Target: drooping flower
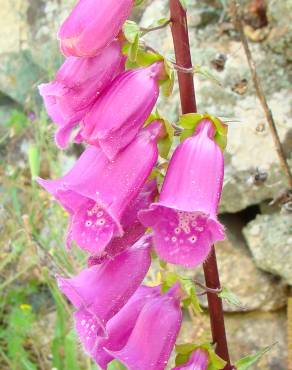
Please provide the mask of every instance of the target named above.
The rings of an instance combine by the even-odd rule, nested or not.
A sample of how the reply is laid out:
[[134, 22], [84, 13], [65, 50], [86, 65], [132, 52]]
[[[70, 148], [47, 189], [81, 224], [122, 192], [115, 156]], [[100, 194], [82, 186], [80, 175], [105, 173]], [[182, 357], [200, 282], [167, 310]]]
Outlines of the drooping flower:
[[150, 240], [148, 235], [142, 238], [130, 248], [121, 253], [112, 260], [108, 260], [102, 264], [93, 266], [84, 270], [78, 275], [69, 279], [57, 277], [59, 288], [71, 302], [77, 310], [75, 314], [76, 328], [81, 340], [87, 351], [91, 351], [98, 335], [105, 336], [105, 327], [107, 322], [123, 307], [138, 288], [145, 276], [151, 264], [150, 247]]
[[82, 123], [81, 135], [85, 141], [92, 145], [100, 146], [103, 150], [109, 159], [113, 160], [119, 152], [127, 146], [135, 137], [141, 128], [151, 112], [157, 100], [159, 93], [159, 89], [157, 81], [162, 68], [162, 63], [158, 62], [153, 64], [149, 67], [126, 71], [118, 76], [101, 96], [85, 117]]
[[123, 237], [123, 230], [120, 219], [132, 200], [137, 196], [156, 162], [158, 157], [157, 140], [161, 133], [162, 127], [160, 122], [155, 121], [141, 131], [135, 139], [119, 156], [115, 161], [111, 162], [107, 159], [102, 150], [93, 146], [87, 148], [70, 171], [64, 176], [56, 180], [48, 180], [38, 179], [38, 183], [54, 196], [61, 205], [70, 213], [70, 225], [67, 237], [67, 246], [73, 240], [83, 249], [93, 254], [101, 253], [113, 237]]
[[80, 0], [62, 25], [59, 31], [58, 35], [62, 52], [67, 56], [86, 57], [94, 56], [100, 53], [118, 34], [123, 24], [129, 15], [133, 6], [133, 0]]
[[59, 127], [56, 133], [56, 142], [58, 146], [62, 148], [66, 147], [72, 129], [80, 122], [104, 89], [116, 76], [124, 70], [123, 65], [123, 58], [119, 41], [115, 40], [99, 55], [91, 58], [81, 58], [71, 57], [67, 58], [57, 73], [54, 82], [39, 85], [39, 91], [43, 98], [48, 114]]
[[170, 263], [183, 265], [187, 267], [193, 267], [204, 261], [209, 253], [211, 246], [215, 241], [224, 239], [224, 230], [222, 225], [218, 222], [216, 214], [221, 194], [224, 172], [224, 162], [223, 153], [213, 139], [215, 130], [211, 121], [205, 118], [198, 126], [194, 135], [179, 145], [171, 159], [158, 202], [151, 205], [150, 209], [139, 213], [140, 220], [146, 226], [152, 226], [154, 233], [154, 244], [159, 256]]
[[176, 286], [167, 293], [157, 298], [152, 300], [145, 305], [139, 315], [134, 328], [126, 344], [122, 349], [117, 351], [105, 349], [111, 356], [117, 359], [125, 365], [128, 370], [164, 370], [166, 366], [175, 343], [182, 321], [182, 313], [178, 296], [178, 287]]
[[155, 196], [157, 195], [157, 185], [156, 180], [151, 180], [144, 184], [142, 189], [138, 195], [129, 205], [123, 214], [121, 220], [121, 224], [124, 231], [124, 236], [120, 237], [113, 238], [110, 243], [106, 246], [105, 250], [100, 253], [90, 257], [88, 261], [88, 265], [91, 266], [101, 263], [108, 258], [112, 258], [124, 250], [132, 245], [141, 237], [142, 237], [146, 229], [140, 222], [138, 218], [138, 213], [140, 210], [147, 209], [153, 201]]
[[187, 363], [180, 366], [174, 368], [173, 370], [207, 370], [208, 366], [208, 353], [204, 350], [199, 348], [193, 352], [188, 362]]
[[91, 355], [99, 366], [103, 369], [106, 369], [109, 362], [113, 360], [113, 358], [105, 349], [113, 351], [119, 351], [125, 346], [136, 323], [138, 316], [147, 303], [152, 301], [160, 296], [160, 287], [154, 287], [141, 286], [138, 289], [121, 310], [108, 322], [106, 327], [107, 337], [101, 338], [100, 336], [97, 340]]

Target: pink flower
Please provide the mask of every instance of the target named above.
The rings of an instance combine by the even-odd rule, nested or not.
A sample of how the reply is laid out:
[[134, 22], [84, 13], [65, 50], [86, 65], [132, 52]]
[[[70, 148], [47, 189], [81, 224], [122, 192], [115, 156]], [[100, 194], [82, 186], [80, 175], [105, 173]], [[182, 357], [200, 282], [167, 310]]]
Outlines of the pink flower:
[[62, 148], [66, 147], [71, 131], [82, 119], [95, 102], [102, 91], [113, 79], [116, 75], [124, 70], [123, 64], [124, 60], [119, 42], [115, 40], [98, 56], [91, 58], [84, 58], [68, 57], [57, 73], [55, 80], [52, 82], [39, 85], [39, 91], [43, 98], [48, 113], [52, 119], [59, 127], [56, 134], [56, 142], [58, 146]]
[[115, 316], [108, 322], [106, 327], [107, 337], [97, 339], [96, 343], [91, 355], [99, 366], [103, 369], [107, 369], [107, 364], [114, 359], [106, 350], [116, 351], [120, 350], [125, 346], [136, 323], [138, 317], [142, 310], [148, 302], [152, 302], [156, 298], [160, 297], [160, 287], [153, 287], [141, 286]]
[[58, 34], [59, 39], [62, 52], [67, 56], [86, 57], [94, 56], [100, 53], [118, 34], [130, 13], [133, 6], [133, 0], [79, 0], [79, 1], [61, 27]]
[[172, 370], [207, 370], [208, 366], [208, 355], [206, 351], [201, 349], [196, 349], [192, 354], [189, 360], [186, 364], [176, 367]]
[[157, 80], [162, 68], [161, 62], [153, 64], [149, 67], [126, 71], [117, 77], [108, 88], [100, 97], [88, 114], [84, 118], [82, 125], [81, 135], [85, 141], [92, 145], [100, 146], [107, 156], [111, 160], [134, 139], [137, 134], [150, 114], [157, 100], [159, 93], [159, 89]]
[[159, 256], [170, 263], [183, 265], [187, 267], [193, 267], [204, 261], [209, 253], [211, 246], [215, 241], [224, 239], [224, 233], [223, 226], [218, 222], [216, 214], [221, 193], [224, 173], [224, 162], [223, 153], [213, 139], [215, 130], [211, 121], [206, 119], [199, 124], [194, 135], [183, 142], [176, 150], [172, 158], [166, 175], [158, 202], [151, 205], [150, 209], [139, 213], [140, 220], [146, 226], [152, 226], [154, 233], [154, 244]]
[[88, 261], [88, 265], [91, 266], [102, 263], [108, 258], [112, 258], [121, 252], [135, 243], [139, 238], [143, 236], [144, 232], [146, 231], [146, 227], [143, 226], [138, 219], [138, 212], [143, 209], [147, 209], [150, 205], [154, 198], [157, 194], [157, 187], [156, 180], [151, 180], [146, 183], [138, 195], [129, 205], [123, 214], [121, 220], [121, 224], [124, 231], [124, 236], [120, 237], [113, 238], [109, 244], [106, 247], [104, 251], [96, 255], [90, 257]]
[[57, 277], [59, 288], [71, 302], [77, 310], [75, 314], [76, 328], [80, 338], [86, 350], [90, 352], [96, 340], [96, 336], [100, 335], [102, 336], [106, 335], [106, 323], [123, 307], [138, 288], [145, 276], [151, 264], [149, 236], [142, 238], [134, 245], [114, 258], [103, 263], [84, 270], [78, 275], [70, 279], [66, 279], [61, 277]]
[[128, 370], [164, 370], [166, 366], [175, 343], [182, 321], [182, 313], [178, 296], [178, 287], [176, 286], [167, 293], [157, 298], [153, 299], [144, 306], [138, 318], [126, 344], [122, 349], [117, 351], [105, 349], [111, 356], [117, 359], [125, 365]]
[[70, 225], [66, 243], [70, 246], [70, 241], [74, 240], [81, 248], [93, 254], [101, 253], [113, 237], [122, 237], [124, 233], [121, 223], [121, 219], [126, 209], [139, 193], [158, 158], [157, 139], [161, 133], [161, 125], [157, 120], [141, 131], [134, 141], [119, 156], [115, 161], [110, 162], [100, 148], [92, 147], [87, 148], [70, 171], [64, 176], [56, 180], [48, 180], [38, 179], [38, 183], [54, 196], [58, 201], [70, 214]]

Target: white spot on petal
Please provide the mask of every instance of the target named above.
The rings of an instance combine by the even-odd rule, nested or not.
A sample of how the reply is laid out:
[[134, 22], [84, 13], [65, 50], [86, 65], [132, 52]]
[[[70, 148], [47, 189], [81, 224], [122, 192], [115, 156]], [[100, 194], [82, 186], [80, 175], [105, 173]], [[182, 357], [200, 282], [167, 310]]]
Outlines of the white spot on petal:
[[189, 238], [188, 239], [192, 244], [196, 243], [197, 239], [198, 238], [194, 235], [193, 235]]

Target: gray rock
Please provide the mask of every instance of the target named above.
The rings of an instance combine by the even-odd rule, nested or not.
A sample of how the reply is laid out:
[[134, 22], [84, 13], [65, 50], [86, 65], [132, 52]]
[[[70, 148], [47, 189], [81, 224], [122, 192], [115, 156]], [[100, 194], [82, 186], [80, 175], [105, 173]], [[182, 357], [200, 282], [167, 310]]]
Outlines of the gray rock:
[[[205, 78], [195, 75], [195, 84], [197, 88], [197, 104], [200, 112], [207, 112], [231, 120], [239, 120], [229, 124], [229, 135], [226, 153], [226, 169], [225, 182], [220, 209], [221, 212], [237, 212], [252, 204], [257, 204], [267, 199], [271, 199], [287, 185], [281, 170], [272, 139], [263, 112], [255, 94], [244, 52], [239, 42], [223, 35], [218, 38], [219, 32], [216, 24], [211, 23], [203, 28], [198, 28], [198, 22], [193, 18], [199, 9], [204, 8], [203, 3], [191, 2], [189, 10], [190, 18], [190, 39], [193, 62], [209, 68], [214, 77], [221, 82], [221, 86]], [[291, 120], [292, 112], [291, 95], [289, 91], [289, 81], [287, 77], [289, 71], [284, 58], [281, 54], [277, 54], [264, 43], [256, 44], [250, 43], [251, 47], [269, 104], [274, 115], [281, 140], [285, 145], [285, 150], [290, 156], [290, 163], [292, 167], [292, 144], [290, 138], [292, 131]], [[173, 60], [173, 45], [170, 29], [164, 29], [147, 35], [146, 42], [156, 49], [162, 51], [166, 57]], [[154, 0], [142, 17], [141, 24], [146, 25], [159, 17], [168, 15], [168, 0]], [[179, 112], [179, 101], [177, 85], [171, 98], [161, 100], [159, 107], [160, 111], [173, 121], [177, 119]], [[220, 72], [213, 70], [210, 64], [219, 52], [228, 56], [224, 71]], [[267, 180], [259, 184], [252, 182], [257, 169], [267, 173]], [[246, 79], [246, 86], [240, 94], [235, 92], [239, 84]], [[281, 25], [279, 18], [274, 23]]]
[[25, 0], [20, 2], [16, 0], [4, 0], [1, 2], [0, 15], [3, 22], [1, 24], [0, 47], [1, 66], [0, 91], [13, 99], [22, 105], [26, 105], [30, 103], [32, 98], [37, 94], [37, 84], [52, 77], [63, 59], [58, 49], [58, 42], [56, 38], [57, 32], [61, 22], [65, 18], [74, 2], [74, 0], [67, 1], [51, 0], [47, 1], [39, 0]]
[[292, 39], [292, 1], [290, 0], [282, 1], [270, 2], [268, 8], [268, 14], [272, 28], [267, 41], [267, 45], [275, 52], [284, 55], [288, 61], [292, 61], [292, 51], [291, 47]]
[[243, 232], [255, 261], [258, 267], [275, 275], [282, 277], [288, 284], [292, 285], [292, 256], [291, 252], [292, 240], [292, 219], [291, 214], [282, 214], [259, 215], [243, 229]]

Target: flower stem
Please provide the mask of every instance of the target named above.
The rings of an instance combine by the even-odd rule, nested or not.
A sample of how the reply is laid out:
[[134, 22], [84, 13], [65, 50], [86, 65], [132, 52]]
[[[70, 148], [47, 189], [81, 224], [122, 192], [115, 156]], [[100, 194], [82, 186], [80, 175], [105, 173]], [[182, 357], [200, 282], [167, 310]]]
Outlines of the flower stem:
[[[181, 5], [179, 0], [170, 0], [171, 26], [177, 65], [190, 70], [192, 66], [187, 23], [186, 12]], [[225, 328], [222, 301], [218, 295], [210, 292], [207, 293], [213, 341], [216, 345], [216, 353], [227, 362], [224, 369], [228, 370], [232, 369], [229, 356]], [[194, 83], [192, 74], [185, 73], [178, 71], [178, 77], [182, 112], [183, 114], [197, 112]], [[206, 286], [211, 289], [221, 289], [215, 251], [213, 246], [212, 250], [207, 260], [204, 264], [204, 270]]]

